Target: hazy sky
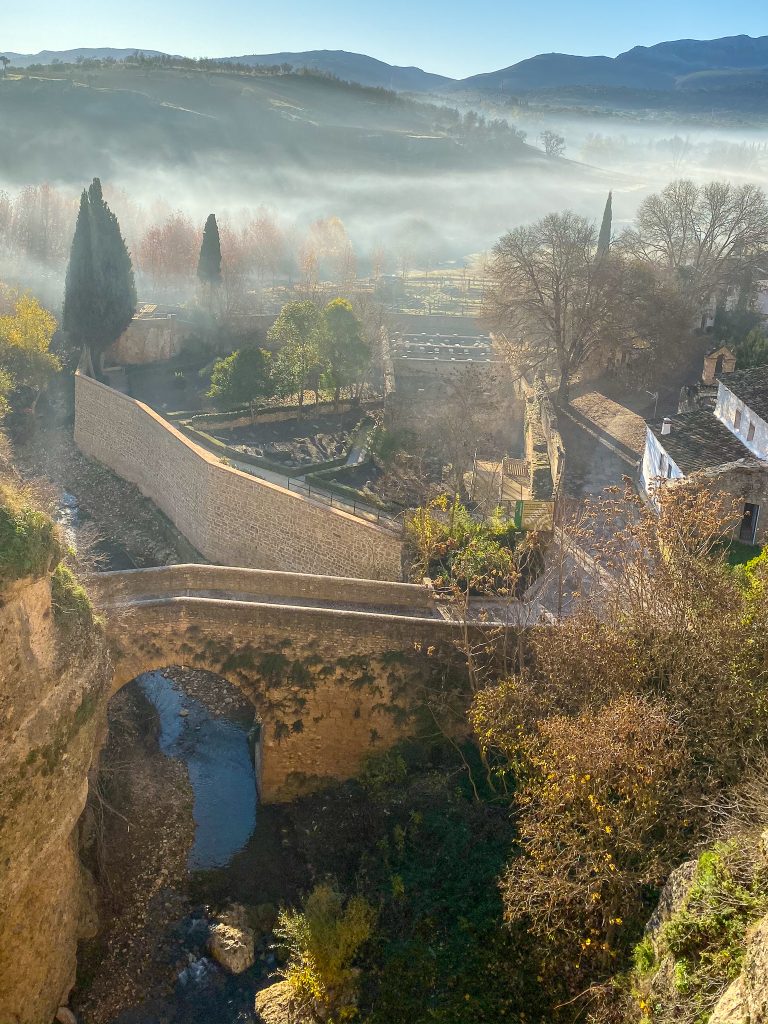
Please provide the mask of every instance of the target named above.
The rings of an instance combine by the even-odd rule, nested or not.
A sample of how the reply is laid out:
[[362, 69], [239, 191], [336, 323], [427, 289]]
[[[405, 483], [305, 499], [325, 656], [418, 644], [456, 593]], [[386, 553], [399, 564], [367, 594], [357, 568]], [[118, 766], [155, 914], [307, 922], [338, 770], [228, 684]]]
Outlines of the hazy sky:
[[472, 0], [308, 0], [293, 0], [285, 4], [262, 0], [105, 0], [33, 0], [27, 4], [0, 0], [0, 48], [21, 53], [86, 46], [140, 47], [194, 56], [222, 56], [329, 48], [363, 52], [395, 64], [412, 65], [456, 77], [497, 69], [542, 51], [613, 55], [632, 46], [685, 37], [705, 39], [724, 35], [768, 33], [767, 0], [649, 0], [631, 4], [618, 0]]

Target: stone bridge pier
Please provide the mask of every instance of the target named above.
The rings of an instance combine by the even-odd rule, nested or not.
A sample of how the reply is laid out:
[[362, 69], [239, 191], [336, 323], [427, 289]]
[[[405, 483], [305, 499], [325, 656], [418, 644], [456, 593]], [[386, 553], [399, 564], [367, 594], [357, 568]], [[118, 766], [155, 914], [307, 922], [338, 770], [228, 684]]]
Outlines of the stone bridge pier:
[[413, 585], [199, 565], [100, 574], [95, 580], [95, 600], [106, 616], [108, 637], [114, 665], [113, 693], [142, 673], [178, 664], [215, 673], [241, 689], [253, 704], [261, 729], [259, 783], [263, 802], [287, 801], [325, 780], [348, 778], [356, 773], [366, 753], [384, 749], [416, 731], [427, 690], [451, 689], [451, 700], [466, 705], [465, 675], [457, 649], [462, 627], [438, 615], [426, 590]]

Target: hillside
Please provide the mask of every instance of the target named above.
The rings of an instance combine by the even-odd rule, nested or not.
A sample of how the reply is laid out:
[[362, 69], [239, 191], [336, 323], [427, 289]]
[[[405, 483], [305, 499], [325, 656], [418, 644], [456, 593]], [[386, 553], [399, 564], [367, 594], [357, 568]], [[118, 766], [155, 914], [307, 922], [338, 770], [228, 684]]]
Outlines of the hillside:
[[234, 62], [250, 66], [274, 66], [289, 64], [297, 68], [305, 67], [336, 76], [346, 81], [405, 92], [438, 92], [454, 84], [455, 80], [440, 75], [428, 73], [417, 67], [407, 67], [395, 66], [366, 55], [339, 50], [315, 50], [311, 51], [274, 53], [263, 55], [247, 55], [229, 58]]
[[[97, 164], [111, 175], [129, 162], [190, 165], [226, 153], [228, 162], [247, 157], [275, 164], [286, 161], [315, 172], [337, 169], [431, 171], [437, 168], [449, 170], [478, 166], [477, 151], [454, 133], [438, 108], [410, 102], [393, 95], [310, 75], [249, 75], [221, 72], [210, 74], [198, 70], [120, 65], [103, 67], [51, 67], [48, 75], [9, 77], [1, 84], [0, 124], [6, 141], [4, 167], [6, 175], [21, 182], [50, 174], [53, 152], [60, 180], [82, 180], [84, 171]], [[510, 134], [485, 144], [481, 160], [486, 167], [505, 161], [540, 159], [540, 154]]]
[[[559, 202], [566, 178], [573, 203], [590, 212], [601, 208], [609, 183], [597, 170], [550, 158], [506, 129], [465, 128], [455, 111], [316, 75], [213, 70], [190, 66], [168, 67], [151, 64], [56, 66], [34, 73], [10, 73], [0, 84], [0, 130], [5, 141], [0, 190], [48, 181], [78, 190], [95, 175], [143, 203], [163, 202], [197, 216], [269, 205], [287, 219], [306, 225], [319, 217], [341, 216], [357, 246], [369, 250], [380, 244], [401, 251], [458, 256], [487, 247], [505, 227], [533, 209], [545, 212]], [[535, 180], [534, 206], [529, 190]]]
[[[121, 48], [103, 47], [97, 48], [82, 47], [66, 50], [44, 50], [34, 54], [24, 54], [11, 51], [3, 51], [15, 67], [24, 68], [34, 64], [48, 65], [54, 63], [68, 63], [80, 60], [122, 60], [136, 52], [138, 48]], [[161, 51], [144, 49], [142, 52], [149, 56], [160, 56]]]

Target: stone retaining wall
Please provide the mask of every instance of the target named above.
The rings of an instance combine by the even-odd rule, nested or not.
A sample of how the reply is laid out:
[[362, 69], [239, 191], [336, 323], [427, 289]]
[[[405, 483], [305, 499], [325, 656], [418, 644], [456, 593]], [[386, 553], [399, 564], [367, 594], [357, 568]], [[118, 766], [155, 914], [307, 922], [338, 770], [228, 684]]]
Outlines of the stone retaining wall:
[[401, 579], [401, 541], [395, 534], [356, 517], [230, 467], [189, 440], [149, 407], [78, 372], [75, 384], [75, 442], [82, 451], [139, 487], [169, 518], [206, 559], [219, 564], [374, 579], [397, 580]]
[[558, 424], [556, 411], [545, 385], [537, 376], [532, 383], [523, 376], [520, 381], [526, 404], [525, 448], [531, 476], [530, 483], [531, 498], [539, 500], [551, 500], [559, 491], [562, 474], [564, 470], [565, 451]]

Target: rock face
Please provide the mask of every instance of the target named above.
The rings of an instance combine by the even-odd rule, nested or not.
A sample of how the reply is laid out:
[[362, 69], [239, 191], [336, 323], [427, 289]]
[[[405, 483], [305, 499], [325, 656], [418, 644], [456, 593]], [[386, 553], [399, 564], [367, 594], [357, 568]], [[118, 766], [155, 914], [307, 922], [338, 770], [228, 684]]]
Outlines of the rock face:
[[295, 1024], [296, 1019], [293, 1013], [291, 993], [288, 983], [284, 981], [272, 985], [258, 992], [255, 998], [255, 1009], [264, 1024]]
[[90, 767], [104, 727], [104, 714], [111, 672], [105, 642], [97, 625], [53, 613], [50, 575], [35, 580], [23, 579], [6, 586], [0, 593], [0, 981], [0, 1020], [5, 1024], [48, 1024], [66, 1001], [75, 976], [77, 940], [94, 927], [85, 896], [90, 889], [78, 856], [77, 824], [85, 802]]
[[240, 905], [235, 904], [222, 913], [212, 928], [208, 946], [212, 957], [225, 969], [233, 974], [239, 974], [251, 967], [255, 958], [254, 950], [255, 942], [254, 932], [247, 922], [245, 909]]
[[697, 870], [697, 860], [690, 860], [683, 863], [671, 873], [661, 893], [658, 904], [645, 929], [646, 935], [655, 942], [661, 928], [681, 906], [689, 891]]
[[[747, 930], [742, 944], [743, 960], [740, 975], [729, 984], [716, 1003], [707, 1024], [768, 1024], [768, 915], [754, 922]], [[646, 927], [646, 937], [652, 944], [657, 958], [653, 974], [646, 982], [644, 997], [649, 1007], [661, 1003], [666, 1011], [665, 1020], [671, 1019], [670, 1013], [687, 998], [677, 987], [674, 960], [659, 941], [661, 930], [674, 914], [684, 908], [697, 876], [697, 861], [687, 861], [672, 873], [661, 895], [657, 909]], [[767, 836], [763, 836], [761, 856], [765, 857]]]
[[743, 986], [741, 977], [738, 977], [729, 987], [721, 997], [716, 1005], [710, 1018], [709, 1024], [741, 1024], [748, 1019], [745, 1003]]
[[[752, 1024], [765, 1024], [768, 1020], [768, 917], [764, 917], [749, 936], [742, 973], [740, 980], [743, 997], [743, 1005], [742, 1020], [747, 1020]], [[734, 1017], [734, 1022], [739, 1018]]]

